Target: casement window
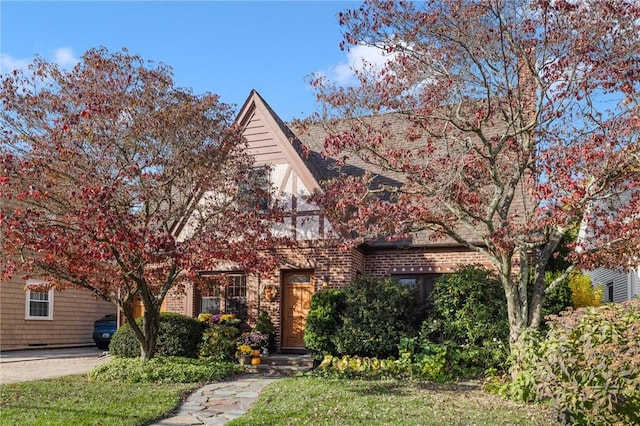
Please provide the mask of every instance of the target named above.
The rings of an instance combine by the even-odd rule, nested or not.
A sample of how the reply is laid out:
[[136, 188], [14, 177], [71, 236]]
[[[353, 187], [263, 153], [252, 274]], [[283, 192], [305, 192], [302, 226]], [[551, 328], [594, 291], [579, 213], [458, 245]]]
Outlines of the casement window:
[[[27, 289], [25, 293], [25, 319], [32, 320], [53, 320], [53, 305], [54, 289], [38, 291], [37, 289]], [[27, 286], [30, 287], [45, 283], [41, 281], [29, 280], [27, 282]]]
[[202, 291], [201, 308], [201, 313], [233, 313], [240, 316], [245, 316], [247, 308], [247, 296], [246, 275], [231, 275], [226, 277], [226, 280], [223, 284], [218, 281], [213, 281], [209, 284], [205, 285], [205, 287]]
[[614, 302], [614, 287], [613, 282], [609, 282], [606, 287], [607, 291], [606, 301], [609, 302]]

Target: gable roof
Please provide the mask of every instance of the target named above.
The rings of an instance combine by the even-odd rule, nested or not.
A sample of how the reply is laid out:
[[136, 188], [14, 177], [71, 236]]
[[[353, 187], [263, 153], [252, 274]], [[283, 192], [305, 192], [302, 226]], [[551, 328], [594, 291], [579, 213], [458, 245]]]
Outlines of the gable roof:
[[[367, 170], [376, 176], [375, 183], [394, 186], [402, 185], [406, 178], [402, 174], [387, 170], [379, 170], [355, 155], [351, 155], [341, 166], [336, 160], [323, 155], [325, 138], [332, 133], [348, 129], [352, 126], [351, 120], [342, 120], [329, 126], [326, 122], [317, 122], [303, 126], [287, 125], [255, 90], [252, 91], [242, 107], [236, 121], [244, 128], [249, 147], [256, 157], [256, 165], [280, 160], [289, 162], [301, 177], [309, 190], [322, 190], [323, 183], [342, 174], [361, 177]], [[368, 120], [375, 128], [383, 124], [391, 135], [405, 135], [412, 123], [407, 112], [392, 112], [383, 114], [358, 118], [353, 120]], [[457, 246], [461, 245], [449, 237], [434, 242], [429, 239], [430, 232], [416, 233], [412, 238], [390, 242], [383, 239], [365, 243], [365, 247], [432, 246]], [[421, 139], [412, 141], [404, 137], [391, 137], [386, 142], [391, 142], [395, 147], [409, 151], [419, 149], [425, 145]], [[264, 149], [267, 137], [259, 132], [269, 132], [273, 135], [271, 142], [281, 147], [281, 158], [276, 158], [272, 151], [270, 158]], [[478, 244], [480, 243], [471, 231], [462, 231], [463, 237]], [[519, 190], [514, 203], [524, 208], [525, 202], [523, 194]], [[489, 133], [499, 135], [504, 129], [497, 125], [495, 129], [489, 129]]]
[[259, 94], [256, 90], [252, 90], [239, 112], [236, 121], [243, 130], [243, 134], [247, 142], [250, 153], [254, 155], [256, 165], [290, 163], [309, 191], [321, 190], [320, 182], [325, 179], [321, 165], [316, 164], [317, 156], [309, 157], [305, 156], [299, 142], [291, 143], [297, 140], [294, 134]]

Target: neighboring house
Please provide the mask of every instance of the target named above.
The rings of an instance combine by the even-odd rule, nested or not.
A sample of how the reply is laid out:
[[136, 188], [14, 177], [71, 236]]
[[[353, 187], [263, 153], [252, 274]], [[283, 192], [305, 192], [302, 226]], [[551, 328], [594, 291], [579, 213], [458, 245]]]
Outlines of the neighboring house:
[[640, 265], [634, 269], [631, 269], [626, 273], [604, 268], [586, 272], [591, 278], [593, 285], [602, 285], [603, 289], [603, 302], [621, 302], [631, 300], [640, 296]]
[[[615, 269], [600, 268], [585, 272], [591, 279], [593, 286], [602, 285], [603, 291], [603, 302], [622, 302], [630, 300], [640, 296], [640, 263], [635, 266], [629, 266], [614, 270]], [[617, 197], [613, 197], [606, 202], [606, 210], [610, 212], [620, 212], [619, 208], [622, 206], [628, 206], [632, 195], [631, 191], [626, 191]], [[581, 229], [579, 237], [581, 240], [588, 241], [590, 237], [588, 229]], [[631, 262], [627, 265], [633, 265], [637, 262]], [[637, 212], [631, 215], [637, 215]]]
[[[98, 299], [89, 291], [72, 288], [61, 291], [50, 290], [43, 292], [28, 289], [27, 286], [33, 287], [42, 282], [41, 279], [22, 279], [23, 273], [17, 271], [10, 280], [0, 282], [0, 350], [18, 349], [47, 346], [49, 347], [94, 344], [92, 337], [94, 322], [108, 314], [115, 314], [117, 310], [114, 304]], [[15, 203], [4, 200], [0, 202], [0, 209], [5, 210], [15, 208]], [[0, 270], [4, 268], [4, 264], [0, 264]], [[0, 256], [0, 262], [4, 261]]]
[[39, 292], [26, 289], [26, 285], [39, 284], [42, 280], [24, 280], [20, 278], [21, 274], [17, 273], [11, 280], [0, 283], [0, 350], [33, 348], [45, 346], [49, 347], [94, 344], [92, 337], [94, 321], [108, 314], [116, 314], [116, 308], [114, 304], [102, 300], [98, 300], [88, 291], [72, 288], [61, 291], [50, 290], [45, 292]]
[[[203, 272], [198, 286], [188, 286], [182, 291], [173, 291], [167, 296], [166, 307], [168, 311], [194, 316], [202, 312], [230, 312], [245, 308], [250, 322], [254, 322], [260, 309], [267, 311], [276, 325], [278, 349], [285, 352], [304, 351], [303, 334], [312, 294], [323, 289], [343, 287], [359, 275], [384, 277], [392, 276], [413, 287], [424, 297], [432, 287], [435, 279], [444, 273], [452, 272], [458, 265], [475, 263], [489, 266], [487, 259], [480, 254], [469, 251], [449, 239], [437, 243], [415, 240], [398, 243], [369, 243], [350, 250], [339, 250], [340, 241], [332, 231], [331, 225], [317, 206], [306, 202], [306, 196], [322, 190], [321, 183], [333, 173], [331, 164], [319, 154], [326, 133], [318, 129], [297, 137], [256, 91], [252, 91], [240, 111], [236, 121], [242, 126], [251, 153], [255, 156], [255, 168], [266, 174], [275, 191], [274, 198], [285, 204], [288, 214], [284, 225], [273, 230], [283, 235], [295, 236], [299, 246], [294, 249], [277, 249], [281, 259], [280, 266], [270, 277], [245, 275], [242, 271], [213, 271]], [[227, 285], [214, 284], [210, 277], [222, 272], [228, 273]], [[358, 164], [351, 164], [351, 170], [355, 173], [362, 170]], [[310, 153], [304, 153], [303, 144], [311, 149]]]

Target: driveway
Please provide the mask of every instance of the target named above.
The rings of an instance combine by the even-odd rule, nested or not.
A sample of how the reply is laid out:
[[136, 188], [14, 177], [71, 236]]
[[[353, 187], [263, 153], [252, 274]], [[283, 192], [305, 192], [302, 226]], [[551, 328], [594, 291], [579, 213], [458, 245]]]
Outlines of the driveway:
[[94, 367], [108, 360], [109, 356], [103, 351], [95, 347], [48, 349], [40, 349], [0, 352], [0, 383], [21, 382], [68, 375], [87, 373]]

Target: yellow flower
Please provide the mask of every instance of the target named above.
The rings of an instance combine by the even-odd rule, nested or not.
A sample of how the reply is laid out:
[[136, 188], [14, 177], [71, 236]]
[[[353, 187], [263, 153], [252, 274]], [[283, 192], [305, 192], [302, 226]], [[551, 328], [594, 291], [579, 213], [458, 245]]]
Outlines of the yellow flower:
[[251, 355], [253, 350], [249, 345], [239, 345], [237, 349], [237, 355]]

